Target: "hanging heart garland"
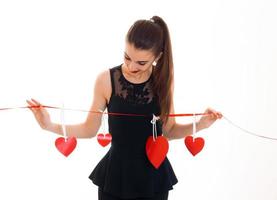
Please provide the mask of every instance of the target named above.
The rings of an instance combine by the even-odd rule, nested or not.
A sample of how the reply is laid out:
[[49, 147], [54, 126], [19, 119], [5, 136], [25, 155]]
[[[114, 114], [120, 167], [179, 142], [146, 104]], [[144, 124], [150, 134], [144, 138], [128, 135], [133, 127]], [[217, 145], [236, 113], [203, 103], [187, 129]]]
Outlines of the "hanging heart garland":
[[153, 129], [153, 136], [149, 136], [146, 143], [146, 154], [151, 164], [157, 169], [158, 169], [166, 157], [169, 147], [168, 140], [163, 136], [162, 135], [157, 137], [156, 122], [159, 118], [157, 117], [153, 114], [153, 118], [151, 121]]
[[111, 141], [112, 139], [112, 135], [109, 133], [105, 134], [99, 133], [97, 136], [97, 140], [100, 145], [104, 147], [108, 145]]
[[193, 132], [192, 136], [186, 136], [184, 140], [184, 142], [186, 146], [190, 153], [194, 156], [200, 152], [203, 148], [205, 143], [204, 139], [200, 137], [194, 138], [193, 135], [195, 135], [196, 131], [196, 116], [197, 115], [193, 114], [194, 118], [193, 123]]
[[194, 156], [200, 152], [203, 148], [204, 147], [204, 143], [205, 143], [203, 138], [200, 137], [196, 138], [192, 137], [194, 136], [187, 136], [184, 141], [186, 146], [190, 153]]
[[146, 153], [149, 160], [153, 166], [157, 169], [158, 169], [161, 164], [164, 160], [167, 154], [169, 147], [169, 146], [168, 142], [166, 138], [162, 136], [159, 136], [155, 139], [154, 140], [152, 136], [149, 136], [146, 143]]
[[[55, 143], [56, 147], [63, 155], [68, 156], [75, 148], [77, 144], [77, 141], [75, 137], [70, 138], [66, 138], [65, 126], [63, 124], [63, 131], [64, 137], [61, 139], [57, 138]], [[166, 142], [157, 142], [157, 144], [161, 143], [161, 145], [154, 145], [156, 141], [160, 141], [159, 137], [149, 139], [149, 137], [146, 143], [146, 150], [148, 158], [153, 165], [158, 168], [160, 164], [163, 160], [163, 158], [166, 153], [160, 153], [164, 156], [156, 161], [155, 161], [151, 152], [156, 152], [152, 149], [158, 148], [155, 146], [162, 146], [161, 150], [162, 149], [168, 149]], [[193, 156], [197, 155], [204, 147], [205, 143], [204, 139], [199, 137], [197, 138], [193, 137], [194, 133], [192, 136], [187, 136], [184, 140], [185, 145]], [[253, 132], [252, 132], [241, 127], [233, 122], [225, 116], [222, 117], [227, 121], [233, 126], [239, 129], [243, 132], [256, 137], [269, 140], [277, 141], [277, 137], [270, 137]], [[15, 109], [24, 109], [39, 108], [41, 107], [55, 109], [61, 109], [60, 107], [44, 105], [29, 105], [31, 106], [9, 107], [4, 108], [0, 107], [0, 111]], [[181, 113], [179, 114], [174, 113], [167, 115], [170, 117], [181, 117], [185, 116], [206, 115], [211, 115], [208, 113], [198, 113], [194, 114], [188, 113]], [[113, 115], [136, 116], [146, 116], [146, 115], [127, 113], [108, 113], [108, 112], [104, 114]], [[103, 139], [111, 141], [111, 137], [107, 134], [103, 136], [99, 135], [99, 142]], [[97, 111], [89, 110], [73, 109], [67, 109], [72, 110], [83, 112], [89, 112], [100, 113]], [[105, 144], [101, 142], [100, 146], [105, 145]]]
[[[101, 122], [103, 123], [101, 123], [102, 129], [102, 133], [98, 133], [97, 136], [97, 140], [99, 144], [103, 147], [104, 147], [111, 143], [112, 139], [112, 135], [110, 133], [106, 133], [106, 129], [105, 120], [104, 116], [105, 118], [103, 111], [99, 109], [100, 112], [102, 112]], [[104, 134], [105, 133], [107, 134]]]
[[66, 127], [65, 128], [64, 115], [64, 105], [61, 110], [61, 122], [63, 134], [63, 137], [56, 138], [55, 145], [59, 152], [63, 154], [63, 155], [67, 157], [68, 156], [72, 153], [75, 148], [77, 144], [77, 139], [75, 137], [71, 137], [67, 138]]
[[59, 151], [60, 152], [65, 156], [66, 156], [66, 157], [72, 153], [75, 148], [77, 144], [77, 141], [75, 137], [63, 138], [65, 137], [60, 137], [56, 139], [55, 144], [56, 147]]

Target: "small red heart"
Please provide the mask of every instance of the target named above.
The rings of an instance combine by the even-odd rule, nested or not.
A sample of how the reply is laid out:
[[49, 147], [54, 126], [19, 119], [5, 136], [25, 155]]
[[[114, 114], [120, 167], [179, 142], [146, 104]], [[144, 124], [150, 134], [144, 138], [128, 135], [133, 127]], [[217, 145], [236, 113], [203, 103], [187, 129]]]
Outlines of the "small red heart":
[[65, 140], [65, 138], [64, 137], [60, 137], [56, 139], [55, 144], [56, 148], [65, 156], [67, 157], [75, 148], [77, 144], [77, 141], [75, 137], [70, 137]]
[[161, 136], [158, 136], [154, 141], [152, 136], [149, 136], [146, 143], [146, 153], [149, 160], [156, 169], [158, 169], [161, 164], [164, 160], [167, 154], [169, 147], [168, 141], [165, 137]]
[[200, 152], [203, 148], [204, 147], [204, 143], [205, 143], [203, 138], [199, 137], [198, 138], [194, 138], [191, 136], [187, 136], [184, 141], [187, 148], [191, 153], [194, 156]]
[[105, 135], [101, 133], [97, 135], [97, 139], [99, 144], [104, 147], [108, 145], [111, 141], [112, 139], [112, 135], [109, 133], [105, 134]]

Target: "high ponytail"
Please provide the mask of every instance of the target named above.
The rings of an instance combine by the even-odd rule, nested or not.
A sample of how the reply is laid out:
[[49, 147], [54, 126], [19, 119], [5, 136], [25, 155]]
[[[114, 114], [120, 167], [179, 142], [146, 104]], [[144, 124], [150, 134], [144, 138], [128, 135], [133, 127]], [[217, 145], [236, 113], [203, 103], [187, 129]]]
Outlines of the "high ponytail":
[[158, 95], [159, 103], [161, 107], [161, 113], [160, 117], [162, 121], [166, 123], [168, 119], [168, 114], [170, 114], [170, 106], [173, 100], [173, 93], [172, 89], [173, 85], [174, 70], [173, 63], [172, 50], [170, 36], [169, 31], [167, 25], [161, 18], [157, 16], [153, 16], [153, 17], [150, 19], [154, 21], [154, 23], [159, 25], [163, 31], [163, 44], [162, 55], [160, 59], [158, 61], [156, 67], [154, 71], [154, 78], [153, 89]]
[[127, 34], [126, 38], [129, 43], [134, 45], [137, 49], [148, 50], [152, 51], [156, 57], [161, 56], [153, 70], [153, 86], [152, 84], [154, 94], [157, 96], [160, 107], [160, 118], [164, 124], [168, 121], [168, 114], [170, 114], [170, 107], [173, 100], [173, 79], [174, 75], [173, 66], [172, 50], [170, 36], [169, 31], [167, 25], [162, 18], [158, 16], [154, 16], [149, 20], [139, 20], [134, 23], [129, 30]]

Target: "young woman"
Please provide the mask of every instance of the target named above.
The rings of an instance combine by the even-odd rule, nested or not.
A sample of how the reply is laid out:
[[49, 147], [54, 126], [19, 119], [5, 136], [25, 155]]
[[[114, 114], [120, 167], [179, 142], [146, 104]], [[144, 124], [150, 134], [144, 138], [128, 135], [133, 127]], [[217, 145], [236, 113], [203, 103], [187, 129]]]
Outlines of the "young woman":
[[[93, 103], [90, 110], [97, 111], [106, 109], [112, 113], [122, 113], [141, 114], [145, 117], [135, 116], [122, 116], [109, 115], [108, 119], [109, 125], [109, 131], [112, 135], [112, 141], [110, 149], [94, 169], [89, 177], [98, 187], [98, 195], [99, 200], [110, 200], [131, 199], [164, 200], [168, 199], [168, 193], [178, 181], [176, 177], [167, 156], [158, 169], [152, 166], [146, 155], [145, 146], [147, 138], [152, 135], [152, 126], [151, 122], [153, 115], [160, 117], [156, 124], [158, 136], [162, 135], [169, 140], [176, 139], [182, 139], [186, 136], [192, 134], [192, 124], [177, 124], [174, 118], [167, 115], [174, 112], [173, 97], [173, 82], [174, 78], [173, 67], [172, 52], [169, 32], [166, 24], [163, 19], [157, 16], [153, 16], [150, 20], [138, 20], [131, 26], [126, 36], [126, 46], [124, 54], [124, 63], [106, 70], [99, 74], [95, 83]], [[72, 125], [66, 125], [66, 129], [68, 136], [74, 136], [78, 138], [93, 138], [97, 133], [101, 124], [101, 114], [90, 112], [84, 123]], [[38, 123], [44, 129], [62, 135], [62, 130], [61, 125], [52, 122], [48, 113], [44, 107], [34, 108], [30, 107]], [[208, 107], [204, 113], [210, 114], [202, 116], [196, 125], [196, 131], [206, 128], [212, 125], [216, 120], [221, 118], [222, 114]], [[31, 106], [37, 106], [41, 105], [38, 101], [31, 99], [26, 102]]]

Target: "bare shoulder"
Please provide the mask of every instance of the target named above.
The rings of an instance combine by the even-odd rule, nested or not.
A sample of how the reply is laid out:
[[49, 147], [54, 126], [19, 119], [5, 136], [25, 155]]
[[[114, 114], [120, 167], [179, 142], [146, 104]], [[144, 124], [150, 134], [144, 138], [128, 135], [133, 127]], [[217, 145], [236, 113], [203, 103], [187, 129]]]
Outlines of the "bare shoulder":
[[108, 69], [104, 69], [106, 70], [101, 71], [98, 75], [95, 82], [95, 90], [96, 90], [100, 93], [102, 93], [98, 95], [104, 96], [103, 97], [108, 105], [109, 101], [112, 91], [111, 81], [110, 74], [110, 70]]
[[[96, 78], [94, 85], [93, 98], [90, 109], [92, 111], [97, 111], [101, 110], [103, 111], [106, 109], [108, 97], [111, 90], [109, 69], [108, 69], [99, 73]], [[90, 134], [93, 138], [95, 136], [101, 124], [101, 115], [97, 114], [93, 112], [89, 112], [87, 116], [87, 118], [85, 122], [85, 128]]]
[[[90, 110], [94, 111], [98, 111], [100, 110], [104, 111], [106, 109], [108, 96], [110, 95], [111, 88], [110, 83], [111, 82], [109, 76], [109, 71], [108, 69], [99, 73], [96, 78], [94, 85], [93, 95], [93, 99], [91, 105]], [[87, 123], [91, 124], [91, 122], [95, 121], [94, 117], [96, 117], [97, 116], [92, 114], [94, 113], [88, 113]]]

